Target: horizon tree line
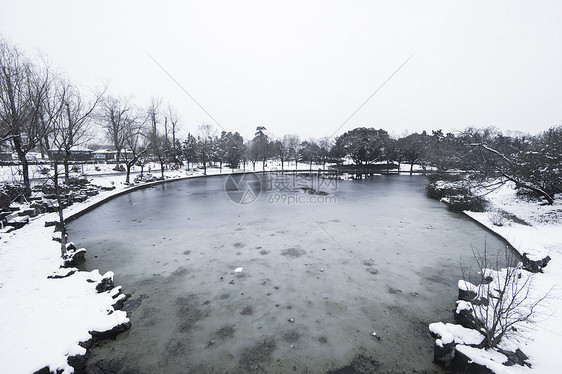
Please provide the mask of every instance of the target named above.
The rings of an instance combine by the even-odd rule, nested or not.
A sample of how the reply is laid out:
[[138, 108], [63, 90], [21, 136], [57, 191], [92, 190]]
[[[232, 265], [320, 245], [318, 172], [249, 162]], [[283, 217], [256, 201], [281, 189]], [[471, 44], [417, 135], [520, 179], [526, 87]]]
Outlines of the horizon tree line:
[[492, 178], [510, 181], [543, 197], [551, 205], [556, 194], [562, 192], [561, 172], [562, 126], [553, 127], [537, 135], [506, 135], [493, 128], [468, 128], [461, 132], [444, 134], [442, 130], [409, 134], [395, 139], [386, 130], [369, 127], [358, 127], [333, 138], [308, 139], [302, 140], [296, 135], [289, 134], [278, 137], [268, 132], [266, 126], [258, 124], [253, 138], [245, 140], [238, 132], [223, 131], [219, 134], [212, 125], [202, 123], [194, 134], [180, 135], [181, 122], [174, 108], [155, 98], [145, 107], [135, 105], [131, 97], [118, 97], [107, 94], [107, 87], [96, 88], [84, 95], [64, 74], [54, 70], [44, 59], [31, 59], [4, 40], [0, 38], [0, 150], [7, 149], [15, 152], [22, 169], [22, 176], [26, 197], [31, 193], [28, 153], [37, 150], [63, 165], [65, 183], [69, 182], [69, 168], [72, 158], [72, 149], [92, 143], [96, 131], [101, 130], [106, 140], [116, 152], [115, 169], [120, 170], [123, 163], [126, 171], [126, 183], [130, 183], [130, 171], [136, 165], [143, 169], [147, 162], [159, 162], [162, 176], [166, 165], [185, 162], [187, 167], [201, 166], [205, 174], [209, 165], [218, 165], [221, 171], [224, 165], [234, 169], [251, 164], [254, 171], [258, 162], [266, 171], [268, 161], [277, 160], [283, 169], [292, 162], [306, 163], [312, 171], [312, 164], [340, 164], [352, 162], [358, 169], [377, 164], [385, 164], [388, 170], [400, 168], [401, 164], [408, 164], [411, 174], [417, 164], [440, 173], [456, 170], [467, 172], [471, 178], [483, 182]]

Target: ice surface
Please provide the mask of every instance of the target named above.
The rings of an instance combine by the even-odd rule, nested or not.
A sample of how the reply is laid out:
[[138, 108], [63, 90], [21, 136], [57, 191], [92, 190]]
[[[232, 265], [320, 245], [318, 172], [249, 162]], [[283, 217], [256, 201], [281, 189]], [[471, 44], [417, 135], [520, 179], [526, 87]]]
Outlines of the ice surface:
[[[91, 366], [117, 359], [128, 367], [179, 372], [187, 363], [203, 372], [211, 370], [242, 372], [240, 360], [265, 341], [275, 340], [272, 362], [264, 365], [263, 372], [303, 371], [313, 366], [318, 373], [347, 365], [363, 346], [388, 371], [434, 370], [432, 340], [419, 321], [430, 321], [438, 315], [450, 319], [450, 308], [456, 298], [456, 283], [461, 274], [458, 264], [460, 256], [471, 256], [471, 245], [481, 245], [486, 239], [493, 248], [505, 246], [479, 226], [458, 214], [451, 213], [440, 203], [424, 197], [424, 177], [383, 176], [359, 181], [343, 181], [335, 193], [337, 204], [284, 206], [268, 204], [266, 192], [257, 202], [247, 205], [233, 204], [224, 193], [224, 178], [195, 179], [141, 191], [114, 200], [71, 223], [70, 235], [85, 239], [79, 243], [91, 252], [87, 266], [114, 270], [118, 284], [145, 297], [131, 315], [133, 327], [126, 337], [92, 350]], [[373, 326], [373, 320], [380, 340], [365, 332], [365, 326]], [[233, 273], [235, 268], [242, 264], [243, 272]], [[226, 355], [239, 358], [234, 360], [225, 359]]]

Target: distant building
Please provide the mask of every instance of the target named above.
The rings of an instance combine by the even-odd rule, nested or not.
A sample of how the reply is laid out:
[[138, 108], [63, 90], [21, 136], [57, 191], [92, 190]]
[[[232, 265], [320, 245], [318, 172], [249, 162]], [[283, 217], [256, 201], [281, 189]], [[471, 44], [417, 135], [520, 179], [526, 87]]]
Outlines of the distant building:
[[122, 150], [120, 154], [120, 160], [131, 160], [133, 157], [133, 152], [130, 150]]
[[[87, 148], [83, 148], [76, 146], [71, 147], [69, 161], [90, 161], [92, 158], [92, 153], [93, 151]], [[50, 149], [49, 152], [52, 158], [57, 161], [62, 161], [64, 158], [64, 150], [54, 149]]]
[[[93, 154], [93, 160], [97, 162], [112, 162], [116, 160], [116, 151], [107, 149], [102, 149], [93, 151], [92, 156]], [[122, 150], [120, 153], [120, 162], [127, 160], [130, 160], [133, 156], [133, 152], [129, 150]]]
[[27, 160], [31, 162], [36, 162], [42, 159], [42, 154], [38, 152], [28, 152], [25, 156], [26, 160]]
[[10, 152], [0, 152], [0, 161], [11, 161], [13, 160], [12, 153]]
[[113, 160], [115, 159], [115, 151], [112, 151], [108, 149], [102, 150], [104, 149], [100, 149], [93, 152], [93, 160], [97, 162], [101, 162]]

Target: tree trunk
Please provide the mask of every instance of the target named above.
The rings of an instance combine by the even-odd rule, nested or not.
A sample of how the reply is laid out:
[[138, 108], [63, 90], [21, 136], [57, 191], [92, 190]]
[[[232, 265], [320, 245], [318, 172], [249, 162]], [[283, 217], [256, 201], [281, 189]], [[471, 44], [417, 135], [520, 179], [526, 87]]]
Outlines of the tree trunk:
[[114, 170], [119, 171], [119, 168], [120, 152], [118, 149], [116, 152], [116, 165], [114, 169]]
[[14, 133], [12, 138], [12, 142], [18, 158], [22, 165], [22, 170], [24, 185], [24, 195], [27, 197], [31, 196], [31, 189], [29, 175], [29, 165], [28, 161], [26, 157], [26, 153], [23, 148], [21, 143], [20, 134]]
[[61, 194], [58, 179], [59, 175], [58, 174], [58, 165], [57, 161], [54, 161], [54, 178], [55, 192], [57, 200], [58, 207], [57, 209], [59, 217], [60, 226], [61, 232], [61, 258], [66, 254], [66, 227], [64, 219], [63, 206], [61, 198]]
[[177, 119], [176, 122], [172, 121], [172, 142], [173, 158], [175, 162], [178, 157], [177, 158], [176, 142], [176, 127]]
[[161, 178], [164, 179], [164, 161], [162, 160], [160, 160], [161, 172]]
[[69, 156], [65, 153], [63, 160], [64, 169], [65, 175], [65, 184], [69, 185]]
[[29, 165], [25, 156], [25, 154], [21, 160], [22, 165], [22, 169], [24, 184], [24, 193], [25, 197], [30, 197], [31, 195], [31, 189], [29, 175]]
[[502, 172], [502, 175], [507, 179], [515, 183], [518, 188], [523, 187], [531, 190], [535, 192], [544, 197], [547, 201], [548, 205], [552, 205], [554, 201], [554, 198], [549, 194], [541, 188], [536, 187], [517, 178], [507, 174], [508, 173]]
[[125, 183], [128, 184], [130, 183], [130, 175], [131, 165], [128, 163], [126, 163], [126, 169], [127, 167], [126, 174], [126, 179]]
[[44, 144], [44, 138], [40, 138], [39, 141], [39, 148], [41, 155], [41, 159], [43, 160], [45, 159], [45, 155], [47, 152], [46, 146]]

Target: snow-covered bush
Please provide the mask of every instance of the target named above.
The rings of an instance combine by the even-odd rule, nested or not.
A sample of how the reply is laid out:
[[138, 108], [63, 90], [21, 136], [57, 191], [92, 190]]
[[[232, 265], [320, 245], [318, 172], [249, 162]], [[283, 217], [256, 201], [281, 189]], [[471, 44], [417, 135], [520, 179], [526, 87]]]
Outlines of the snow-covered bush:
[[429, 176], [429, 183], [426, 188], [428, 197], [438, 200], [442, 200], [447, 202], [450, 210], [460, 212], [467, 210], [478, 212], [485, 211], [487, 204], [486, 200], [479, 196], [475, 196], [472, 191], [472, 182], [464, 177], [460, 174], [455, 174], [437, 173]]
[[8, 207], [11, 203], [16, 198], [24, 193], [24, 189], [23, 185], [6, 183], [4, 184], [0, 184], [0, 209], [4, 209]]
[[[474, 328], [483, 335], [482, 347], [489, 348], [497, 347], [502, 338], [516, 332], [516, 325], [526, 321], [530, 321], [538, 306], [549, 295], [533, 295], [531, 286], [534, 274], [524, 269], [522, 263], [517, 261], [511, 251], [506, 248], [503, 252], [499, 251], [494, 260], [489, 258], [485, 247], [483, 253], [474, 253], [478, 269], [479, 285], [474, 285], [469, 280], [470, 275], [465, 267], [461, 265], [464, 279], [459, 282], [459, 289], [466, 299], [457, 301], [456, 320], [467, 327]], [[508, 267], [502, 268], [501, 264], [506, 264]]]
[[466, 195], [456, 195], [448, 198], [449, 209], [456, 212], [469, 211], [478, 212], [482, 212], [486, 210], [487, 206], [487, 201], [483, 198], [478, 196]]
[[467, 181], [463, 179], [461, 175], [455, 174], [435, 173], [428, 176], [429, 182], [426, 188], [428, 197], [438, 200], [451, 196], [462, 195], [470, 195], [470, 190]]
[[504, 226], [505, 223], [506, 225], [506, 220], [504, 216], [499, 212], [495, 211], [491, 212], [489, 212], [488, 217], [491, 223], [494, 225], [499, 227]]

